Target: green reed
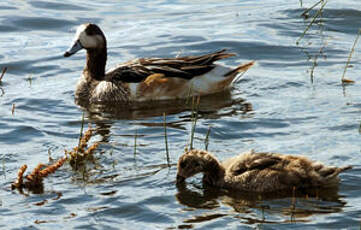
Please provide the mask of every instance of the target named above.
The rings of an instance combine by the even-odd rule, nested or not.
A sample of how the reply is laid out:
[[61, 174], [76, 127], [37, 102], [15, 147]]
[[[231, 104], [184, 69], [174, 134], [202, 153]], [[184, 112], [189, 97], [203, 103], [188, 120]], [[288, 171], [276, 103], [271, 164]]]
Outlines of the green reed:
[[[315, 7], [321, 3], [323, 3], [324, 0], [320, 0], [317, 2], [309, 8], [304, 11], [301, 15], [301, 16], [306, 17], [307, 17], [307, 13], [313, 9]], [[302, 6], [302, 1], [301, 3], [301, 8]]]
[[166, 118], [166, 114], [164, 111], [163, 115], [163, 119], [164, 133], [165, 142], [166, 154], [167, 164], [169, 168], [170, 166], [170, 160], [169, 153], [168, 142], [167, 131]]
[[319, 51], [315, 56], [313, 60], [313, 62], [310, 73], [310, 78], [312, 85], [314, 81], [314, 70], [317, 65], [318, 65], [317, 61], [319, 56], [322, 55], [323, 51], [323, 50], [325, 46], [322, 46]]
[[317, 18], [319, 18], [321, 16], [323, 9], [327, 2], [327, 0], [321, 0], [319, 1], [323, 3], [322, 4], [320, 8], [313, 17], [313, 18], [299, 38], [297, 39], [296, 44], [298, 45], [300, 41], [301, 40], [302, 40], [305, 35], [312, 25], [313, 25]]
[[85, 119], [85, 115], [84, 110], [82, 114], [82, 118], [80, 132], [78, 140], [78, 146], [75, 152], [75, 157], [74, 161], [75, 169], [76, 171], [78, 167], [77, 160], [78, 156], [81, 143], [81, 142], [83, 135], [84, 125]]
[[192, 150], [193, 148], [193, 144], [195, 131], [198, 117], [198, 113], [200, 101], [200, 96], [198, 96], [197, 99], [196, 103], [195, 101], [195, 97], [192, 97], [192, 109], [191, 116], [192, 124], [190, 138], [190, 144], [189, 142], [190, 149], [188, 150]]
[[345, 80], [345, 76], [347, 69], [349, 66], [350, 60], [351, 62], [352, 54], [354, 53], [355, 47], [359, 39], [361, 33], [361, 29], [359, 29], [358, 33], [351, 49], [349, 55], [343, 72], [342, 77], [341, 79], [342, 83], [354, 83], [354, 81], [346, 79]]
[[137, 135], [138, 131], [137, 129], [136, 129], [134, 137], [134, 157], [136, 155], [137, 151], [137, 139], [138, 133]]
[[209, 136], [211, 131], [211, 127], [210, 125], [207, 131], [204, 143], [205, 143], [205, 150], [207, 151], [208, 150], [209, 140]]
[[4, 76], [8, 68], [6, 67], [5, 66], [2, 70], [2, 72], [0, 76], [0, 84], [2, 80], [2, 79]]

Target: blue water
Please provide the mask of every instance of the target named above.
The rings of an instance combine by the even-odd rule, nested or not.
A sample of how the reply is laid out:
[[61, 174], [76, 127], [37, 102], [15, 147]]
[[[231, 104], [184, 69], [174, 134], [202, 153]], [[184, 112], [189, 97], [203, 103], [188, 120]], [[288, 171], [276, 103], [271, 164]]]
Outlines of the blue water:
[[[312, 229], [359, 229], [361, 212], [360, 141], [361, 80], [359, 74], [361, 70], [360, 44], [356, 46], [346, 77], [357, 82], [351, 85], [341, 85], [341, 78], [346, 61], [361, 24], [361, 3], [357, 0], [327, 2], [321, 20], [317, 20], [297, 46], [296, 42], [312, 19], [301, 18], [302, 11], [317, 1], [294, 1], [177, 1], [169, 0], [147, 1], [44, 1], [4, 1], [0, 2], [0, 68], [9, 67], [0, 85], [3, 92], [0, 98], [0, 183], [0, 227], [6, 229], [106, 229], [171, 229], [184, 228], [207, 229]], [[85, 62], [85, 53], [81, 52], [65, 60], [62, 55], [70, 44], [77, 25], [87, 22], [98, 23], [108, 38], [108, 68], [132, 58], [154, 56], [167, 57], [200, 54], [225, 48], [236, 53], [236, 57], [224, 60], [223, 64], [234, 66], [254, 59], [257, 63], [231, 91], [201, 99], [194, 143], [196, 148], [204, 148], [205, 135], [211, 126], [208, 149], [222, 160], [250, 149], [303, 155], [330, 165], [354, 165], [353, 169], [342, 174], [339, 191], [309, 198], [299, 197], [294, 204], [291, 198], [276, 197], [255, 199], [243, 195], [202, 188], [200, 176], [190, 179], [187, 188], [177, 188], [175, 184], [176, 162], [188, 144], [192, 125], [190, 109], [176, 103], [150, 110], [120, 111], [99, 107], [83, 108], [74, 103], [74, 89]], [[95, 163], [90, 163], [84, 172], [74, 171], [68, 163], [44, 180], [44, 193], [40, 194], [12, 192], [10, 185], [15, 179], [19, 167], [26, 163], [31, 171], [39, 162], [48, 163], [49, 157], [56, 159], [64, 155], [64, 150], [77, 146], [83, 111], [86, 123], [91, 123], [96, 132], [91, 142], [100, 141]], [[167, 115], [167, 129], [170, 157], [169, 168], [165, 151], [163, 117], [164, 111]]]

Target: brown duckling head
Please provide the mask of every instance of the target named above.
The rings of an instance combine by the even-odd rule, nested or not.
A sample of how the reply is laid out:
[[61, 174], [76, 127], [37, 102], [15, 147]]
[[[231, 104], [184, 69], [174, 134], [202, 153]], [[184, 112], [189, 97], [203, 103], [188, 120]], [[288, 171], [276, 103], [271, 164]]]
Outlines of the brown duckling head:
[[177, 183], [183, 183], [187, 178], [191, 177], [196, 174], [203, 172], [207, 173], [209, 171], [214, 170], [218, 170], [220, 166], [219, 163], [214, 156], [207, 152], [202, 150], [192, 150], [185, 153], [179, 158], [177, 166]]

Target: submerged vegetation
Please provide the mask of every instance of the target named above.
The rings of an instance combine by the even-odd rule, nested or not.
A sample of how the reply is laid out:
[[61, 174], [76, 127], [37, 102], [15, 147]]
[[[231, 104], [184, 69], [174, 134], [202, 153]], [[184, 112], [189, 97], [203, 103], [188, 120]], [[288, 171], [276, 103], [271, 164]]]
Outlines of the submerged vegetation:
[[[44, 188], [43, 181], [49, 174], [55, 173], [56, 170], [63, 166], [65, 162], [69, 162], [70, 166], [75, 170], [77, 170], [84, 166], [88, 161], [92, 161], [94, 152], [98, 147], [100, 143], [96, 142], [89, 147], [88, 148], [88, 143], [93, 134], [90, 124], [88, 129], [83, 135], [82, 130], [79, 139], [78, 146], [74, 147], [71, 151], [64, 150], [65, 156], [60, 158], [54, 163], [47, 166], [41, 163], [36, 166], [32, 172], [24, 177], [24, 173], [28, 167], [26, 164], [20, 167], [17, 174], [17, 179], [12, 183], [11, 187], [14, 191], [14, 189], [18, 189], [22, 194], [24, 188], [35, 193], [43, 193]], [[81, 131], [83, 128], [83, 121], [82, 126]], [[83, 120], [84, 122], [84, 115]]]

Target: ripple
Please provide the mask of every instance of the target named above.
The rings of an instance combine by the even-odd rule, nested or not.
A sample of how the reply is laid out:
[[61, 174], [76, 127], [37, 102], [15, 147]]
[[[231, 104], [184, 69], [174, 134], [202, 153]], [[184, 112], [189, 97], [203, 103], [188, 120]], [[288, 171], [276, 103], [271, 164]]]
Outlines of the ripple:
[[29, 17], [18, 16], [14, 18], [6, 18], [4, 21], [5, 24], [12, 25], [13, 30], [11, 31], [32, 31], [36, 30], [53, 31], [57, 31], [60, 29], [67, 28], [71, 25], [76, 26], [78, 23], [69, 20], [61, 19], [63, 20], [53, 18], [35, 17]]
[[89, 8], [81, 6], [75, 4], [57, 3], [46, 1], [33, 1], [29, 2], [29, 4], [36, 8], [44, 9], [48, 10], [65, 11], [85, 11], [90, 10]]

